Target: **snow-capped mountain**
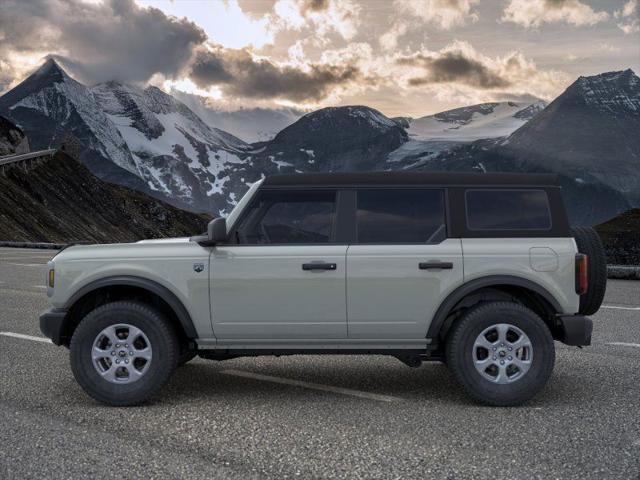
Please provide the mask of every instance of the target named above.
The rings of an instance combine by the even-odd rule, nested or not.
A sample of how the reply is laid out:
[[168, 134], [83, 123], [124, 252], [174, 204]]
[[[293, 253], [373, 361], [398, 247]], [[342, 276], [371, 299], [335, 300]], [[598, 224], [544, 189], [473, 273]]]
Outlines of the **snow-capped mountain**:
[[407, 141], [407, 134], [401, 126], [378, 111], [366, 106], [326, 107], [305, 115], [296, 122], [278, 133], [272, 141], [256, 145], [254, 156], [269, 158], [282, 169], [288, 167], [293, 171], [346, 171], [379, 169], [384, 165], [388, 153], [394, 150]]
[[410, 139], [415, 140], [468, 142], [481, 139], [501, 137], [509, 135], [526, 123], [546, 107], [546, 103], [542, 100], [532, 103], [507, 102], [491, 103], [485, 103], [451, 110], [415, 119], [407, 119], [409, 125], [408, 132]]
[[574, 222], [584, 224], [600, 223], [640, 203], [640, 79], [630, 70], [579, 78], [541, 112], [509, 136], [501, 139], [481, 140], [422, 158], [416, 168], [431, 170], [511, 171], [552, 172], [561, 175], [570, 216]]
[[108, 82], [90, 88], [94, 98], [125, 140], [133, 157], [139, 175], [151, 189], [191, 205], [197, 209], [214, 210], [227, 194], [223, 189], [227, 179], [225, 171], [229, 164], [242, 162], [242, 158], [249, 145], [229, 133], [208, 126], [186, 106], [171, 96], [152, 86], [143, 89], [114, 82]]
[[[303, 115], [267, 141], [247, 143], [212, 121], [219, 117], [188, 99], [192, 107], [154, 87], [144, 88], [112, 82], [87, 87], [70, 78], [53, 60], [47, 61], [38, 71], [0, 98], [0, 113], [15, 122], [29, 135], [33, 149], [61, 145], [70, 136], [80, 141], [80, 159], [100, 178], [146, 192], [189, 210], [227, 214], [251, 183], [265, 175], [314, 171], [352, 171], [408, 169], [494, 171], [553, 171], [562, 175], [572, 217], [580, 224], [604, 220], [640, 201], [640, 180], [638, 165], [640, 154], [640, 82], [631, 70], [580, 78], [545, 109], [543, 103], [526, 104], [507, 102], [476, 105], [417, 119], [402, 118], [392, 119], [367, 106], [329, 107]], [[276, 114], [263, 111], [252, 125], [259, 125]], [[252, 117], [249, 109], [232, 118], [237, 127], [243, 114]]]
[[0, 98], [0, 112], [13, 119], [25, 132], [30, 139], [33, 148], [42, 148], [60, 143], [65, 134], [70, 133], [81, 140], [86, 150], [96, 153], [122, 169], [135, 174], [136, 166], [126, 143], [115, 126], [107, 117], [89, 89], [67, 75], [53, 59], [49, 59], [37, 70], [23, 82]]
[[22, 83], [0, 98], [0, 111], [18, 123], [31, 139], [33, 149], [62, 145], [70, 134], [82, 144], [81, 160], [100, 178], [142, 190], [181, 206], [198, 211], [220, 212], [225, 210], [230, 193], [224, 189], [228, 176], [225, 172], [228, 165], [242, 162], [243, 152], [249, 145], [229, 133], [209, 126], [183, 104], [155, 87], [141, 88], [109, 82], [89, 88], [70, 78], [53, 59], [49, 59], [44, 65]]
[[591, 177], [621, 192], [633, 203], [640, 202], [640, 79], [630, 70], [613, 72], [587, 77], [581, 77], [571, 85], [542, 112], [510, 136], [503, 144], [503, 149], [511, 155], [535, 164], [546, 170], [562, 172], [581, 181], [588, 182]]

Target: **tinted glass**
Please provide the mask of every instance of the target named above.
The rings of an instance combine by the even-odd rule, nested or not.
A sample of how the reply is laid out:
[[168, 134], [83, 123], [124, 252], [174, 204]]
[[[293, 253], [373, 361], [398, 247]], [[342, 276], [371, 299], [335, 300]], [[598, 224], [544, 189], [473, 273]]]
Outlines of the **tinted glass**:
[[410, 189], [398, 190], [362, 190], [357, 192], [357, 227], [359, 243], [425, 243], [438, 242], [446, 238], [443, 190], [433, 189], [424, 190]]
[[547, 193], [542, 190], [468, 190], [466, 194], [467, 225], [470, 230], [548, 230], [552, 227]]
[[335, 214], [335, 192], [262, 192], [250, 207], [239, 228], [237, 234], [239, 243], [248, 244], [290, 244], [329, 243], [333, 237]]

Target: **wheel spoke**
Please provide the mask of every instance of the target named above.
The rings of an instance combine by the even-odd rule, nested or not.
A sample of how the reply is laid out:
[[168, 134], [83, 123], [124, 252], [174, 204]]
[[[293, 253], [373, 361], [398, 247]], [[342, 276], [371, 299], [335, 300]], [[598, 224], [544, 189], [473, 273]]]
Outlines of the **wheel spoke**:
[[106, 380], [114, 383], [117, 382], [116, 373], [117, 369], [119, 366], [114, 363], [112, 363], [109, 369], [103, 372], [100, 372], [101, 376]]
[[95, 345], [92, 349], [92, 360], [94, 361], [105, 358], [110, 358], [110, 350], [102, 349], [96, 346]]
[[143, 371], [139, 371], [131, 364], [125, 366], [126, 371], [127, 369], [128, 375], [128, 381], [134, 381], [138, 379], [143, 375]]
[[474, 344], [474, 351], [479, 347], [480, 347], [484, 348], [490, 352], [491, 352], [493, 347], [496, 343], [491, 343], [484, 335], [480, 335], [476, 340]]
[[129, 326], [128, 329], [128, 333], [126, 341], [130, 344], [137, 338], [142, 335], [142, 331], [138, 328], [134, 326]]
[[110, 326], [103, 330], [102, 334], [107, 337], [107, 338], [110, 342], [112, 346], [114, 346], [120, 341], [118, 337], [117, 338], [116, 330], [115, 326]]
[[526, 373], [528, 371], [531, 366], [531, 361], [529, 360], [523, 360], [516, 357], [515, 357], [512, 362], [519, 370], [522, 374]]
[[510, 326], [506, 324], [499, 324], [495, 326], [498, 333], [498, 339], [500, 343], [504, 343], [507, 342], [507, 334], [510, 328]]
[[526, 336], [522, 335], [520, 335], [520, 337], [515, 342], [509, 343], [507, 344], [512, 347], [514, 351], [515, 351], [523, 347], [532, 348], [531, 342], [530, 341]]
[[507, 383], [509, 379], [508, 375], [507, 374], [507, 370], [505, 365], [496, 365], [498, 368], [498, 374], [495, 378], [496, 383]]
[[134, 354], [132, 358], [140, 358], [149, 361], [151, 360], [152, 356], [151, 347], [147, 347], [143, 349], [133, 349]]

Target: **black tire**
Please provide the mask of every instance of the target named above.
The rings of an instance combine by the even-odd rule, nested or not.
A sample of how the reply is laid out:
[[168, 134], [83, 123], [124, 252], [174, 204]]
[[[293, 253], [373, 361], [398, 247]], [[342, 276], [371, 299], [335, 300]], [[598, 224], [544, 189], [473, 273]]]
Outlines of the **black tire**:
[[[70, 358], [71, 368], [75, 378], [86, 393], [99, 402], [113, 406], [129, 406], [141, 404], [157, 393], [165, 385], [176, 368], [179, 356], [179, 344], [171, 325], [163, 315], [148, 305], [132, 301], [119, 301], [103, 305], [90, 312], [80, 323], [73, 334], [70, 346]], [[91, 354], [93, 344], [97, 336], [108, 326], [125, 323], [141, 329], [150, 341], [153, 355], [146, 372], [138, 381], [124, 384], [111, 383], [102, 378], [94, 366]]]
[[573, 227], [572, 232], [579, 252], [587, 255], [588, 288], [586, 293], [580, 297], [579, 313], [583, 315], [592, 315], [596, 313], [603, 302], [606, 290], [607, 274], [607, 267], [606, 254], [601, 240], [595, 229], [588, 227]]
[[197, 356], [197, 352], [195, 350], [189, 349], [188, 348], [181, 351], [181, 352], [179, 356], [178, 365], [179, 368], [192, 360]]
[[[486, 405], [495, 406], [514, 406], [519, 405], [531, 399], [544, 388], [552, 373], [555, 360], [554, 342], [549, 329], [538, 315], [522, 305], [514, 302], [493, 302], [479, 305], [467, 312], [453, 325], [447, 338], [446, 351], [447, 364], [455, 379], [473, 399]], [[530, 340], [533, 352], [531, 364], [528, 371], [510, 383], [499, 384], [487, 379], [475, 368], [473, 356], [474, 343], [483, 331], [494, 325], [504, 323], [513, 325], [525, 333]]]

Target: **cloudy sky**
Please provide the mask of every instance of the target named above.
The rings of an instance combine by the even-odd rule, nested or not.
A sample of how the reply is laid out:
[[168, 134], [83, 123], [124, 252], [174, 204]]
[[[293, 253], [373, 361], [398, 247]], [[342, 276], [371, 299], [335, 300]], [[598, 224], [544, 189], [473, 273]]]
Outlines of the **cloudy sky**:
[[290, 106], [307, 109], [331, 105], [367, 104], [390, 116], [403, 115], [419, 116], [478, 102], [501, 100], [552, 99], [579, 76], [629, 68], [640, 74], [640, 0], [75, 0], [2, 0], [0, 7], [0, 92], [8, 90], [36, 68], [46, 56], [53, 55], [77, 79], [88, 84], [111, 80], [142, 84], [155, 84], [168, 91], [176, 89], [205, 96], [212, 105], [230, 109], [254, 107]]

